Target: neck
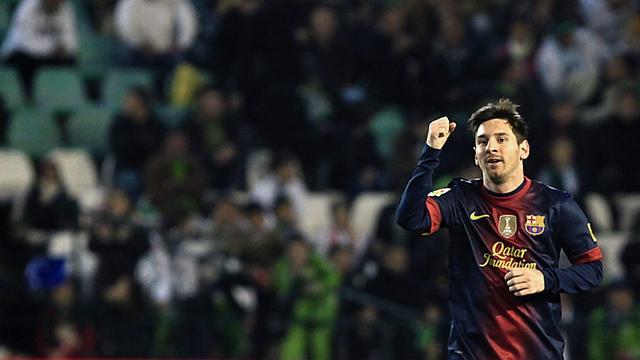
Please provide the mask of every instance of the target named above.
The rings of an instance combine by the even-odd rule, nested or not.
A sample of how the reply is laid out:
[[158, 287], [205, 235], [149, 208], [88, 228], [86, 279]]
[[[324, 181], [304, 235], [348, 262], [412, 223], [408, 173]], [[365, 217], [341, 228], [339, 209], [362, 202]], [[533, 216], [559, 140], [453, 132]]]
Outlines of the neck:
[[501, 183], [496, 183], [492, 180], [485, 174], [483, 174], [483, 184], [485, 188], [495, 193], [502, 194], [510, 193], [516, 189], [524, 182], [524, 172], [518, 172], [510, 177], [505, 181]]

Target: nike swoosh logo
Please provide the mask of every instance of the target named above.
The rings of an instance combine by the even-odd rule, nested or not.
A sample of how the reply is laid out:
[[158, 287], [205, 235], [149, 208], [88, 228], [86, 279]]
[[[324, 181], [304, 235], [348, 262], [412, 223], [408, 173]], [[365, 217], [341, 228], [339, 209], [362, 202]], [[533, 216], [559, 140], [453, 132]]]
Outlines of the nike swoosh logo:
[[489, 218], [491, 216], [486, 214], [481, 215], [477, 215], [476, 216], [475, 211], [470, 214], [470, 219], [475, 221], [486, 217], [487, 218]]

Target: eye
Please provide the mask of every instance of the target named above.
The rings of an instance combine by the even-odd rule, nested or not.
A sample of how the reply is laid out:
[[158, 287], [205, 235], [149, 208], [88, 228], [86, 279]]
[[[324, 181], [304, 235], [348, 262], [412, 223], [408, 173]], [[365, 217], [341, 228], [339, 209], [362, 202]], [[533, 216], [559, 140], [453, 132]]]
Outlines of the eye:
[[477, 142], [476, 140], [477, 145], [485, 145], [487, 144], [487, 140], [483, 138], [479, 139], [477, 139]]
[[499, 137], [498, 138], [498, 143], [503, 143], [507, 141], [509, 139], [505, 136], [501, 136]]

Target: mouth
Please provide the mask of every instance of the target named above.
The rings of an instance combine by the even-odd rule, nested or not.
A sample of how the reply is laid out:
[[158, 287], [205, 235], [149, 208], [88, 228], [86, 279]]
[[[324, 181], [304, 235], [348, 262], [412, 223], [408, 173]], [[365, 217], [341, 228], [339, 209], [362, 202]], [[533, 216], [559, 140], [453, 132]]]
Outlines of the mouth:
[[490, 158], [484, 161], [487, 164], [488, 168], [494, 169], [498, 167], [503, 161], [501, 159], [497, 158]]

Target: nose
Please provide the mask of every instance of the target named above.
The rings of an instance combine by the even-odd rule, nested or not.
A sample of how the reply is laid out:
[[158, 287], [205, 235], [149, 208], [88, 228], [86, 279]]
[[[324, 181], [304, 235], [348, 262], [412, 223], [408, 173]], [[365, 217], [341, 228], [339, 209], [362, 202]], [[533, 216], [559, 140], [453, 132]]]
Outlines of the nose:
[[496, 139], [490, 138], [489, 138], [487, 143], [486, 150], [487, 153], [494, 153], [498, 151], [498, 143]]

